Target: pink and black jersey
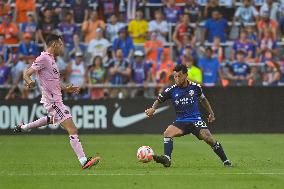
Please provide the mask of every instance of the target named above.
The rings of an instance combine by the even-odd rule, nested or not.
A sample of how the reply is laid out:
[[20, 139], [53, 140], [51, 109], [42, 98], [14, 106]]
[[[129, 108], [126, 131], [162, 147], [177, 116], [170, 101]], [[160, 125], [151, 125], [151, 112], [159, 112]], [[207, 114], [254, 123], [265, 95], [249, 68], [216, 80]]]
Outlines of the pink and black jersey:
[[58, 102], [62, 102], [62, 96], [60, 82], [60, 75], [58, 67], [53, 56], [47, 52], [42, 52], [40, 56], [36, 58], [31, 67], [33, 69], [36, 71], [36, 74], [38, 81], [39, 79], [39, 83], [42, 93], [41, 103], [51, 104], [52, 103]]

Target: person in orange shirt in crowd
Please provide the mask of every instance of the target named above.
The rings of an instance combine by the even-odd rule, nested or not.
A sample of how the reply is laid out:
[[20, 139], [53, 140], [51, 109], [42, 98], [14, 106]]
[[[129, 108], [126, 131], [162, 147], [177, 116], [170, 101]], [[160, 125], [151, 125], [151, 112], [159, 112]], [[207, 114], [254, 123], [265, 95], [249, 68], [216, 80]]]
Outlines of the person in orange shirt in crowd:
[[96, 38], [96, 29], [99, 28], [103, 28], [101, 29], [105, 30], [105, 25], [104, 21], [99, 19], [98, 16], [97, 11], [92, 11], [88, 18], [83, 22], [82, 27], [82, 31], [84, 32], [85, 38], [85, 43], [89, 43], [92, 39]]
[[275, 41], [277, 37], [277, 33], [278, 23], [276, 21], [269, 18], [269, 13], [267, 12], [263, 12], [261, 16], [261, 18], [259, 22], [257, 24], [257, 28], [259, 32], [259, 38], [262, 38], [263, 34], [264, 36], [264, 31], [266, 28], [270, 28], [273, 34], [273, 38]]
[[172, 73], [174, 67], [174, 63], [170, 57], [170, 53], [169, 49], [166, 48], [159, 52], [158, 58], [158, 62], [152, 66], [152, 71], [154, 80], [159, 84], [167, 84], [169, 81], [169, 77]]
[[6, 4], [4, 0], [0, 0], [0, 17], [2, 17], [10, 12], [10, 6], [7, 2]]
[[21, 23], [26, 22], [28, 21], [27, 14], [29, 12], [35, 12], [36, 5], [35, 0], [16, 0], [15, 3], [15, 7], [16, 19], [17, 23]]
[[190, 18], [188, 14], [184, 14], [182, 17], [182, 22], [176, 26], [176, 28], [173, 35], [173, 41], [177, 44], [178, 48], [182, 48], [183, 44], [184, 46], [183, 41], [185, 35], [186, 37], [186, 35], [191, 37], [193, 44], [195, 41], [194, 32], [194, 28], [193, 28], [189, 25], [190, 23]]
[[161, 48], [163, 48], [163, 42], [162, 42], [157, 38], [158, 36], [156, 32], [152, 32], [151, 35], [151, 40], [146, 42], [144, 45], [145, 52], [146, 56], [146, 60], [152, 62], [156, 63], [157, 62], [158, 50]]
[[17, 44], [19, 41], [18, 35], [19, 37], [19, 32], [18, 28], [16, 24], [12, 22], [12, 15], [10, 14], [9, 15], [5, 15], [3, 18], [3, 21], [1, 25], [0, 26], [0, 33], [4, 35], [5, 37], [4, 43], [7, 44]]

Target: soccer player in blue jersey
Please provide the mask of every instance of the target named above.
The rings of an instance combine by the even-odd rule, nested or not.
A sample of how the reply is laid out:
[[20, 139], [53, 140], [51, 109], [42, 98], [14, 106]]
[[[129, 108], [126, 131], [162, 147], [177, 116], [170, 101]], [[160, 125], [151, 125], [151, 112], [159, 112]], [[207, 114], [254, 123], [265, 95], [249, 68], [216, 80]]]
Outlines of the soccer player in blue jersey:
[[202, 120], [200, 110], [199, 112], [198, 103], [200, 102], [202, 106], [206, 109], [209, 114], [208, 121], [209, 123], [214, 121], [215, 119], [214, 113], [208, 101], [204, 95], [202, 91], [201, 86], [188, 80], [187, 77], [187, 67], [184, 65], [177, 65], [174, 69], [174, 76], [175, 84], [168, 88], [158, 96], [157, 100], [154, 102], [153, 106], [145, 111], [148, 117], [152, 117], [159, 104], [171, 98], [171, 100], [175, 108], [176, 114], [176, 120], [165, 130], [164, 135], [164, 155], [159, 156], [154, 154], [153, 158], [156, 162], [164, 165], [164, 167], [171, 167], [171, 156], [173, 148], [173, 138], [178, 137], [192, 133], [200, 140], [204, 140], [207, 144], [211, 146], [213, 150], [219, 157], [222, 161], [224, 166], [230, 166], [232, 165], [230, 161], [227, 157], [220, 143], [213, 138], [205, 122]]

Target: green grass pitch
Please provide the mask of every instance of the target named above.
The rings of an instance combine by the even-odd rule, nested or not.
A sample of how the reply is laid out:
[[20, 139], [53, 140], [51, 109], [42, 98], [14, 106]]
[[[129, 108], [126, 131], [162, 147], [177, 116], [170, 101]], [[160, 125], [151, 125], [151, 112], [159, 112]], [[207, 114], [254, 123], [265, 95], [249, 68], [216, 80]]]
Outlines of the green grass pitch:
[[136, 151], [141, 145], [150, 145], [158, 155], [163, 152], [162, 136], [158, 135], [80, 135], [86, 154], [99, 153], [103, 159], [95, 169], [87, 170], [82, 170], [69, 144], [68, 137], [63, 135], [30, 135], [26, 134], [18, 136], [0, 136], [0, 189], [14, 189], [39, 189], [43, 188], [50, 189], [64, 188], [75, 189], [97, 188], [102, 189], [143, 189], [147, 188], [168, 189], [204, 189], [284, 189], [284, 134], [275, 134], [217, 135], [215, 136], [222, 144], [227, 154], [234, 164], [234, 168], [224, 168], [217, 157], [208, 146], [191, 135], [174, 139], [173, 163], [171, 168], [165, 168], [153, 162], [145, 164], [137, 162]]

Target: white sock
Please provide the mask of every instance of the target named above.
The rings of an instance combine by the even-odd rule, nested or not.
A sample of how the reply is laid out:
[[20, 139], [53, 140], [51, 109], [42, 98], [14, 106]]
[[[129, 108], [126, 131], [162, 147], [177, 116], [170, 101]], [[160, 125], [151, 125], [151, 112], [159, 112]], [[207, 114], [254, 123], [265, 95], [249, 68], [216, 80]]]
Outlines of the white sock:
[[82, 166], [85, 165], [86, 161], [87, 163], [87, 158], [85, 157], [83, 157], [79, 159], [79, 161]]
[[28, 128], [28, 124], [24, 124], [26, 125], [22, 125], [21, 128], [23, 131], [28, 132], [32, 129], [30, 129]]

